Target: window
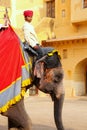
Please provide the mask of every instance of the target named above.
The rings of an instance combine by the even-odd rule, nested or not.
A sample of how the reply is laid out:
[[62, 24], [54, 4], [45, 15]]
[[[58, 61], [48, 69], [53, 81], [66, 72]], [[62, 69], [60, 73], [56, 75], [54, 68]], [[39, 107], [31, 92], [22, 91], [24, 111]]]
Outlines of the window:
[[63, 58], [66, 59], [67, 57], [67, 49], [63, 49]]
[[83, 8], [87, 8], [87, 0], [83, 0]]
[[62, 3], [66, 2], [64, 1], [66, 0], [61, 0]]
[[55, 18], [55, 0], [50, 0], [52, 1], [48, 1], [46, 2], [47, 8], [46, 6], [47, 11], [47, 15], [46, 13], [47, 17]]
[[65, 9], [63, 9], [62, 12], [62, 17], [65, 17]]

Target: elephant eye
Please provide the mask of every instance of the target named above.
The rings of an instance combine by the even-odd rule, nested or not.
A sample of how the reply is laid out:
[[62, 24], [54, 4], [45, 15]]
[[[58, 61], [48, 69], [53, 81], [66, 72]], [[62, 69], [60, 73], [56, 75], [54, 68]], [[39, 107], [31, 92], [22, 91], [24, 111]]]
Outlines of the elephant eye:
[[54, 79], [53, 81], [54, 83], [58, 83], [58, 80]]

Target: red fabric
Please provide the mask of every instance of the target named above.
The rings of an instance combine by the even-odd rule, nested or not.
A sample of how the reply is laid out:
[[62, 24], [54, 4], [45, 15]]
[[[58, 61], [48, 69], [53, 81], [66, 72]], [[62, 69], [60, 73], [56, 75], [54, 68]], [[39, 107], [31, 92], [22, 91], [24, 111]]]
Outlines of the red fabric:
[[27, 16], [28, 16], [32, 17], [33, 15], [33, 11], [31, 10], [25, 10], [24, 13], [25, 18]]
[[22, 68], [21, 70], [22, 65], [24, 65], [24, 61], [22, 55], [22, 53], [20, 47], [20, 41], [15, 33], [11, 27], [8, 28], [0, 32], [0, 91], [1, 91], [6, 88], [14, 82], [19, 78], [21, 77], [22, 71], [21, 72]]

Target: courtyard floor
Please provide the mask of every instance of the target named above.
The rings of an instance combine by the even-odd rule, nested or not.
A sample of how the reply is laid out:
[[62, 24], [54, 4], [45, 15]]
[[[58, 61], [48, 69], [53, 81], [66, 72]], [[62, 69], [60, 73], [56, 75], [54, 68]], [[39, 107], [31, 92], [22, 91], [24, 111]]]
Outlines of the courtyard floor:
[[[43, 97], [33, 96], [29, 96], [31, 97], [26, 97], [25, 100], [25, 104], [27, 112], [29, 115], [32, 121], [33, 127], [32, 125], [32, 130], [56, 130], [56, 127], [54, 122], [53, 111], [53, 102], [52, 102], [50, 97], [49, 96]], [[87, 97], [80, 97], [76, 98], [69, 98], [67, 99], [65, 98], [63, 109], [63, 115], [62, 113], [63, 122], [65, 129], [66, 130], [87, 130]], [[7, 130], [7, 118], [0, 115], [0, 130]]]

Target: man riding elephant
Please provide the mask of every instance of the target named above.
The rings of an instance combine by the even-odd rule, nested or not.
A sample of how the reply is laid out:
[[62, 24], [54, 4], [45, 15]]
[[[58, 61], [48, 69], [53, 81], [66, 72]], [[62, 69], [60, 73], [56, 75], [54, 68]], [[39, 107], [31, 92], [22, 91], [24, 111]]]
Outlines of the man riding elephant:
[[24, 37], [25, 39], [25, 44], [27, 42], [29, 46], [31, 46], [38, 54], [38, 58], [42, 57], [42, 53], [39, 42], [38, 41], [37, 35], [34, 28], [32, 24], [31, 24], [33, 16], [33, 11], [31, 10], [25, 10], [23, 14], [24, 16], [25, 22], [23, 26]]
[[[16, 130], [14, 129], [21, 130], [31, 130], [31, 128], [32, 124], [30, 119], [26, 112], [24, 104], [24, 95], [28, 87], [28, 90], [34, 84], [35, 84], [37, 88], [45, 93], [49, 93], [51, 96], [54, 103], [54, 117], [57, 130], [64, 130], [64, 128], [62, 122], [62, 108], [64, 99], [63, 80], [63, 72], [59, 54], [57, 52], [54, 48], [41, 48], [36, 44], [34, 49], [35, 49], [37, 53], [34, 53], [36, 58], [35, 61], [33, 71], [33, 78], [32, 75], [32, 61], [29, 57], [30, 50], [27, 49], [30, 49], [25, 47], [25, 46], [20, 40], [10, 25], [9, 27], [1, 31], [0, 36], [0, 58], [0, 80], [2, 84], [1, 83], [0, 92], [0, 113], [3, 115], [8, 117], [8, 130]], [[55, 64], [50, 64], [54, 62], [55, 59]], [[41, 53], [40, 57], [37, 56]], [[38, 67], [39, 65], [39, 70], [37, 69]], [[39, 78], [38, 76], [39, 73]]]

